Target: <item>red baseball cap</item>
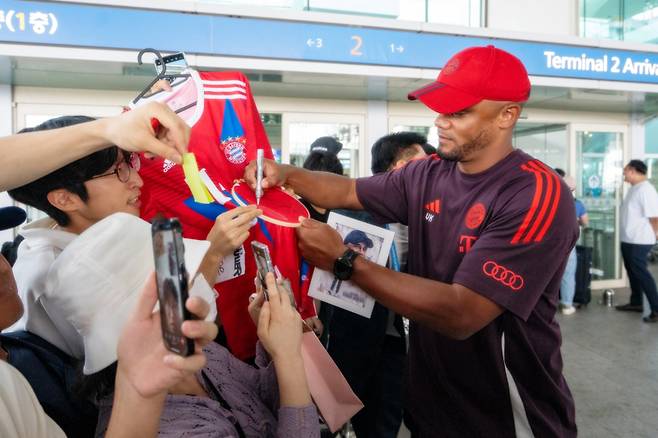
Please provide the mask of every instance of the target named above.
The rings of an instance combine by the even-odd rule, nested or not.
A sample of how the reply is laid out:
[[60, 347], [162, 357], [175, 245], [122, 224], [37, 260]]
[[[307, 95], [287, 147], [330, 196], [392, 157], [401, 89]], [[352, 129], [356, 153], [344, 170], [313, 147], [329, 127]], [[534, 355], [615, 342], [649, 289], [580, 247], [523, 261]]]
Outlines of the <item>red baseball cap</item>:
[[490, 45], [485, 47], [473, 47], [462, 50], [453, 56], [446, 64], [435, 81], [408, 94], [408, 99], [413, 100], [417, 99], [436, 112], [447, 114], [457, 112], [474, 105], [484, 100], [523, 102], [528, 100], [531, 88], [527, 72], [521, 61], [514, 55]]

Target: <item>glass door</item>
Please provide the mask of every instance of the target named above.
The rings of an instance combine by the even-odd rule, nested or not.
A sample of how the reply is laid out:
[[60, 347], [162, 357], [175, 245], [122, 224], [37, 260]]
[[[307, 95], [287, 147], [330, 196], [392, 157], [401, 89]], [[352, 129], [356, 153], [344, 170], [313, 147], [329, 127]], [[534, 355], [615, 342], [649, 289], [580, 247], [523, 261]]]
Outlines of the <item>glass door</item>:
[[555, 123], [543, 123], [519, 121], [514, 131], [513, 142], [514, 147], [520, 149], [553, 168], [560, 168], [568, 174], [572, 174], [569, 166], [568, 141], [567, 125]]
[[586, 206], [589, 218], [589, 226], [581, 232], [579, 244], [593, 248], [592, 273], [595, 288], [623, 286], [625, 275], [621, 267], [619, 236], [619, 211], [622, 195], [625, 129], [603, 130], [599, 127], [590, 127], [582, 125], [572, 125], [572, 143], [576, 148], [576, 170], [575, 174], [577, 183], [576, 195]]
[[342, 151], [337, 155], [343, 166], [344, 174], [353, 178], [368, 175], [365, 156], [364, 135], [364, 117], [356, 115], [284, 113], [283, 118], [282, 147], [282, 162], [301, 167], [309, 153], [311, 143], [319, 137], [328, 136], [336, 137], [343, 145]]

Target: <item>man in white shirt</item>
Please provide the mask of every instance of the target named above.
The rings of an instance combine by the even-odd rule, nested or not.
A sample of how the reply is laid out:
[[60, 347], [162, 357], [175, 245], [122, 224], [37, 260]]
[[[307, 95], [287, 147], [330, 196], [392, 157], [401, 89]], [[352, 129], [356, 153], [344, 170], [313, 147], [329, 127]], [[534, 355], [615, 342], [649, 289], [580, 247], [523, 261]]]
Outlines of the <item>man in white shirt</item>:
[[651, 312], [649, 316], [642, 318], [644, 322], [653, 323], [658, 322], [658, 293], [655, 282], [647, 266], [647, 255], [655, 244], [658, 231], [658, 194], [653, 186], [647, 179], [647, 167], [645, 163], [639, 160], [631, 160], [624, 168], [624, 180], [632, 185], [622, 203], [620, 223], [621, 247], [624, 264], [627, 271], [631, 288], [630, 303], [617, 306], [617, 310], [642, 312], [642, 293], [646, 294], [651, 307]]

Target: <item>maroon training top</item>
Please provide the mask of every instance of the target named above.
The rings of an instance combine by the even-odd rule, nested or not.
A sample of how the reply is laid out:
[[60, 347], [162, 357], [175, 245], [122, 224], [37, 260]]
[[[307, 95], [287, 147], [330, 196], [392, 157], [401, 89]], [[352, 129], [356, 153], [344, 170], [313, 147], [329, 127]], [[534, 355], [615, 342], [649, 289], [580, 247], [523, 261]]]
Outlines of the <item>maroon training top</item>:
[[464, 174], [458, 170], [456, 163], [433, 157], [411, 163], [397, 171], [357, 180], [357, 198], [382, 223], [400, 222], [409, 226], [408, 270], [411, 274], [447, 283], [459, 283], [500, 305], [505, 311], [488, 325], [465, 341], [455, 341], [417, 323], [411, 323], [406, 409], [423, 437], [452, 436], [526, 436], [529, 431], [536, 436], [576, 437], [574, 401], [562, 373], [561, 334], [555, 317], [561, 279], [568, 256], [578, 237], [573, 198], [563, 180], [547, 166], [523, 152], [516, 150], [491, 168], [479, 174]]

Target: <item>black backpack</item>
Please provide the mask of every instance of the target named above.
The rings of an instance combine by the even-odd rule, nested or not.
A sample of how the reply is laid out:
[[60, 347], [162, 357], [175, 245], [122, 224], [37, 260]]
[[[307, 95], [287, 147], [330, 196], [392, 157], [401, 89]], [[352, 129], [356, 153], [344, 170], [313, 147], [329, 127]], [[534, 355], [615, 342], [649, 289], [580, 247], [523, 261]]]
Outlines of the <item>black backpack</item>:
[[87, 437], [94, 436], [98, 414], [97, 408], [91, 403], [76, 397], [74, 388], [79, 380], [80, 361], [67, 355], [40, 337], [26, 331], [18, 331], [9, 333], [0, 334], [0, 342], [3, 348], [9, 353], [7, 361], [21, 372], [31, 386], [44, 410], [62, 429], [68, 437]]

